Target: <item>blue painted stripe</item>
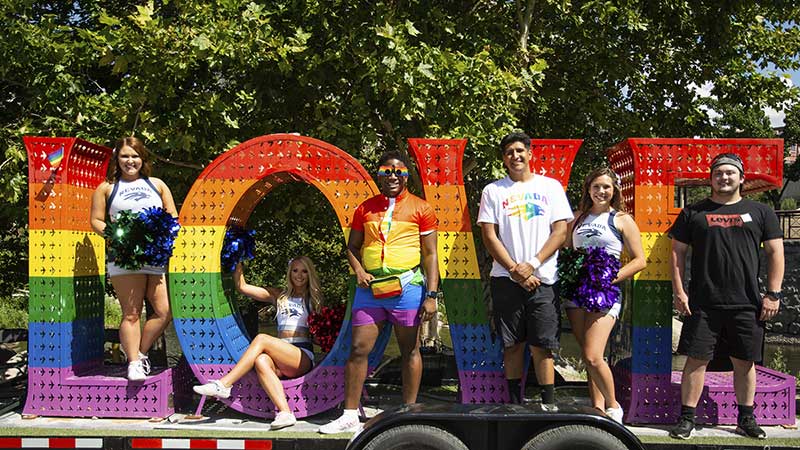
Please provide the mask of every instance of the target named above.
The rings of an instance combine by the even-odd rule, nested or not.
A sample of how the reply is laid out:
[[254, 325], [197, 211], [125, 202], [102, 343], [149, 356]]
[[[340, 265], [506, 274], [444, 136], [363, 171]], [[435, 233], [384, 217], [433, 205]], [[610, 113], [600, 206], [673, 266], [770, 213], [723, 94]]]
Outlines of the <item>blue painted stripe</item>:
[[499, 336], [492, 339], [489, 324], [467, 325], [450, 324], [450, 329], [458, 371], [502, 371], [503, 367], [502, 346], [502, 341]]
[[632, 326], [632, 353], [631, 357], [632, 361], [631, 367], [634, 374], [664, 374], [671, 373], [672, 363], [671, 345], [672, 331], [670, 327], [640, 327]]
[[102, 317], [91, 317], [89, 318], [77, 319], [71, 322], [29, 322], [28, 361], [29, 367], [66, 368], [84, 362], [103, 358], [104, 328]]
[[[179, 340], [185, 356], [190, 365], [234, 365], [248, 347], [251, 340], [235, 314], [219, 318], [210, 318], [206, 319], [194, 318], [175, 319], [174, 323]], [[319, 365], [340, 367], [344, 366], [349, 356], [352, 337], [352, 329], [351, 322], [347, 321], [333, 348]], [[391, 326], [384, 326], [369, 357], [368, 363], [370, 367], [375, 367], [381, 362], [385, 348], [391, 336]], [[315, 351], [319, 356], [319, 348], [315, 347]]]

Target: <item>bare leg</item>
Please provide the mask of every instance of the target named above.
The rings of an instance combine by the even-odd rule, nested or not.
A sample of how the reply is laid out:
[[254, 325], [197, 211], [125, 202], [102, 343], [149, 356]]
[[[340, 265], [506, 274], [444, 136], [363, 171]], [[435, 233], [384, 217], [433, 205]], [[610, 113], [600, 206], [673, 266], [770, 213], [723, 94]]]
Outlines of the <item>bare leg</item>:
[[111, 277], [111, 281], [119, 300], [122, 312], [122, 319], [119, 328], [119, 335], [122, 348], [126, 355], [129, 362], [139, 361], [138, 352], [140, 347], [141, 335], [140, 320], [147, 281], [147, 275], [141, 274], [133, 274], [129, 275], [120, 275]]
[[230, 387], [254, 368], [258, 357], [263, 354], [269, 356], [273, 364], [286, 376], [297, 376], [308, 371], [311, 366], [311, 362], [299, 348], [278, 338], [265, 334], [259, 334], [252, 341], [233, 369], [219, 380], [225, 387]]
[[503, 349], [504, 370], [506, 379], [521, 379], [524, 365], [523, 357], [524, 353], [524, 343], [518, 343], [514, 345]]
[[280, 373], [273, 361], [267, 354], [261, 354], [256, 359], [255, 368], [259, 382], [278, 411], [283, 411], [290, 412], [289, 406], [285, 396], [285, 392], [279, 377]]
[[739, 358], [730, 357], [733, 366], [734, 378], [734, 385], [737, 403], [741, 405], [750, 406], [754, 404], [754, 398], [756, 387], [756, 374], [754, 362], [738, 359]]
[[147, 275], [147, 292], [146, 297], [149, 301], [154, 314], [145, 322], [141, 336], [141, 341], [139, 345], [139, 351], [145, 353], [150, 349], [153, 344], [162, 334], [169, 324], [172, 318], [168, 295], [166, 280], [164, 275]]
[[555, 380], [554, 369], [554, 360], [550, 349], [530, 346], [532, 357], [536, 373], [537, 380], [540, 385], [553, 385]]
[[421, 382], [422, 368], [422, 360], [419, 351], [419, 328], [416, 326], [407, 327], [399, 326], [395, 326], [395, 335], [397, 339], [401, 354], [402, 370], [402, 395], [404, 404], [415, 403]]
[[357, 326], [353, 326], [353, 334], [350, 355], [345, 366], [345, 392], [344, 409], [355, 409], [358, 407], [368, 369], [368, 356], [374, 346], [383, 324], [372, 324]]
[[[583, 349], [585, 344], [585, 310], [578, 308], [567, 308], [566, 313], [571, 325], [573, 334], [580, 348]], [[596, 384], [592, 379], [592, 373], [587, 369], [587, 386], [591, 403], [593, 407], [600, 410], [604, 410], [605, 400], [602, 395]]]
[[699, 401], [704, 385], [705, 372], [709, 361], [697, 359], [691, 357], [687, 357], [683, 371], [681, 387], [681, 399], [682, 405], [695, 407]]
[[587, 369], [601, 394], [600, 398], [604, 399], [603, 409], [611, 407], [618, 409], [619, 405], [616, 400], [612, 373], [604, 358], [605, 348], [611, 331], [617, 319], [604, 313], [586, 312], [584, 319], [585, 341], [583, 347], [583, 356]]

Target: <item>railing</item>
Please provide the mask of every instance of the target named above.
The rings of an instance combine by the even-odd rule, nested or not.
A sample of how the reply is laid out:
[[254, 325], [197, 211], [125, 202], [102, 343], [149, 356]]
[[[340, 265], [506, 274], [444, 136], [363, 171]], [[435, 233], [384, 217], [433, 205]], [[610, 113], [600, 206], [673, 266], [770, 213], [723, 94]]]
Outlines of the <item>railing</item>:
[[778, 217], [784, 234], [784, 239], [800, 239], [800, 210], [789, 210], [787, 211], [775, 211]]

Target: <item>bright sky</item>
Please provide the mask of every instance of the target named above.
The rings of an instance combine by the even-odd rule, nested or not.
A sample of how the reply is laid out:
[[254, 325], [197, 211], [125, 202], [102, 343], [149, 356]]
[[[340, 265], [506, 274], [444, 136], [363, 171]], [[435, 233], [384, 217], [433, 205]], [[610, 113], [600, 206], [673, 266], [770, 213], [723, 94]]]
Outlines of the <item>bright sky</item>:
[[[770, 120], [773, 127], [778, 127], [784, 125], [785, 112], [779, 112], [769, 108], [767, 108], [766, 113]], [[800, 86], [800, 71], [792, 71], [794, 72], [789, 72], [791, 76], [791, 81], [793, 86]]]

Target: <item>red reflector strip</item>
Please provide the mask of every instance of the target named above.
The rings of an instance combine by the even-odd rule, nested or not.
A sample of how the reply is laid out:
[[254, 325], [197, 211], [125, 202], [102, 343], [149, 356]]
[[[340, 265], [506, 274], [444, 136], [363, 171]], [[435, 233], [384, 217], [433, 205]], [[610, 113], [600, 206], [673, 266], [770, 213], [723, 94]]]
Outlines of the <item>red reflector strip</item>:
[[75, 448], [75, 438], [49, 438], [49, 448]]
[[22, 439], [14, 437], [10, 438], [4, 438], [0, 437], [0, 448], [21, 448]]
[[158, 438], [132, 438], [130, 444], [131, 442], [131, 448], [141, 448], [158, 449], [162, 448], [162, 439]]

